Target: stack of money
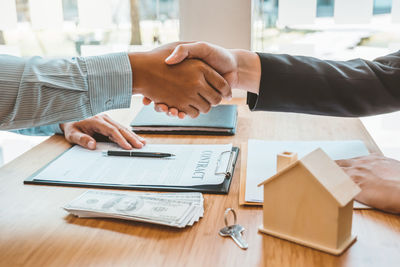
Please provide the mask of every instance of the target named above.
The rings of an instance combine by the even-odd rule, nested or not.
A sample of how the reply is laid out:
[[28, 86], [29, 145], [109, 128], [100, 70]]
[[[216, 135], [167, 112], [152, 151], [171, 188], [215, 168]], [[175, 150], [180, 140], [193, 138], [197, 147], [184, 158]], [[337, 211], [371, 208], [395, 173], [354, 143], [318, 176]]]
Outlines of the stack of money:
[[137, 192], [125, 193], [95, 190], [89, 190], [72, 201], [63, 208], [73, 215], [83, 218], [114, 218], [138, 221], [159, 224], [181, 228], [191, 226], [203, 216], [204, 210], [204, 200], [201, 193], [157, 193]]

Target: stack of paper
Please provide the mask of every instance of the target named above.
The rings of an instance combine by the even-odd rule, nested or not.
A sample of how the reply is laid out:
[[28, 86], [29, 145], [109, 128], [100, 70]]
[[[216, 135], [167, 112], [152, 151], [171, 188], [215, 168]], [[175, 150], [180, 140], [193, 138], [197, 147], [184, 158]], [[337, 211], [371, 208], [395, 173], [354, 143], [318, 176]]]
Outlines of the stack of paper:
[[[334, 160], [350, 158], [368, 155], [369, 151], [363, 142], [359, 140], [324, 141], [270, 141], [249, 139], [248, 142], [247, 167], [246, 171], [245, 192], [245, 197], [241, 201], [241, 203], [253, 205], [256, 204], [262, 204], [263, 200], [263, 187], [259, 187], [258, 184], [276, 174], [276, 155], [284, 151], [296, 152], [300, 159], [317, 148], [321, 148]], [[368, 208], [368, 207], [355, 201], [354, 209]]]
[[203, 216], [204, 210], [203, 206], [204, 200], [201, 193], [127, 193], [94, 190], [90, 190], [81, 195], [63, 208], [73, 215], [83, 218], [114, 218], [137, 221], [159, 224], [181, 228], [191, 226]]

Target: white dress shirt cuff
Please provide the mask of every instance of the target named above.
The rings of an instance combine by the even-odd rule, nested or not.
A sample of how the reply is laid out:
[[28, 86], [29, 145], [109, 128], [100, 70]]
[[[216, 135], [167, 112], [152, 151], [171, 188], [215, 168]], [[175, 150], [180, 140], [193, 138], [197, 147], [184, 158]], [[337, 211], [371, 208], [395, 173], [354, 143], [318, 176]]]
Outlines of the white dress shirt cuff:
[[106, 55], [89, 57], [85, 57], [87, 71], [90, 103], [92, 111], [92, 115], [94, 115], [107, 110], [124, 108], [128, 108], [130, 105], [132, 93], [132, 71], [127, 53], [115, 53]]

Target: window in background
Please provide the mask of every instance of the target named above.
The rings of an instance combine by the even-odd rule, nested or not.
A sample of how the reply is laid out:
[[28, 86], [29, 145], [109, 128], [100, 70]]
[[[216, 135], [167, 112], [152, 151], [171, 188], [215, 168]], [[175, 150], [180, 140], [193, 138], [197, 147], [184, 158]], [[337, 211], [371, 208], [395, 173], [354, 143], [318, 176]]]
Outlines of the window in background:
[[[169, 42], [178, 40], [179, 34], [178, 0], [15, 0], [18, 20], [17, 28], [0, 30], [0, 45], [17, 50], [19, 55], [24, 56], [40, 55], [45, 56], [72, 56], [81, 55], [83, 46], [100, 46], [105, 49], [94, 48], [93, 54], [104, 51], [108, 48], [112, 51], [130, 49], [129, 45], [150, 47]], [[53, 19], [62, 21], [60, 27], [56, 27], [51, 20], [46, 21], [46, 15], [57, 13], [60, 6], [60, 18]], [[37, 22], [31, 18], [42, 18], [40, 28]], [[86, 53], [91, 54], [90, 48], [86, 48]]]
[[[280, 25], [278, 16], [279, 4], [279, 0], [255, 0], [255, 12], [253, 28], [253, 49], [259, 51], [265, 51], [279, 53], [287, 53], [320, 57], [330, 59], [347, 59], [355, 57], [361, 57], [372, 59], [378, 56], [395, 50], [400, 48], [400, 27], [392, 22], [391, 12], [392, 0], [371, 0], [373, 16], [370, 23], [352, 24], [338, 24], [335, 17], [335, 0], [319, 0], [315, 0], [316, 6], [316, 11], [314, 23], [305, 25], [301, 24], [290, 24], [290, 26]], [[309, 1], [294, 1], [296, 8], [300, 8], [302, 4], [311, 2]], [[359, 10], [353, 12], [350, 10], [344, 10], [352, 16], [357, 16]], [[351, 2], [342, 2], [345, 0], [336, 0], [344, 3], [345, 8]], [[368, 3], [368, 1], [359, 1], [356, 3]]]
[[[334, 0], [318, 0], [317, 3], [317, 17], [333, 17], [334, 13]], [[374, 0], [373, 10], [373, 14], [375, 15], [380, 14], [387, 14], [391, 12], [391, 10], [392, 0]]]

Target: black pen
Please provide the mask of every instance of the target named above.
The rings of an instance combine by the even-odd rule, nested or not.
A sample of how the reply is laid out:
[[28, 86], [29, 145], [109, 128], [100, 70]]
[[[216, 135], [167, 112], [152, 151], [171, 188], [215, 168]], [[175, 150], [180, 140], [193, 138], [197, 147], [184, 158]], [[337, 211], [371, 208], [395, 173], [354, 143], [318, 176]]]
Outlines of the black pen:
[[174, 154], [157, 152], [147, 152], [131, 151], [115, 150], [117, 151], [111, 150], [107, 150], [109, 151], [103, 151], [103, 155], [110, 156], [118, 156], [137, 157], [142, 157], [161, 158], [172, 157], [176, 156]]

